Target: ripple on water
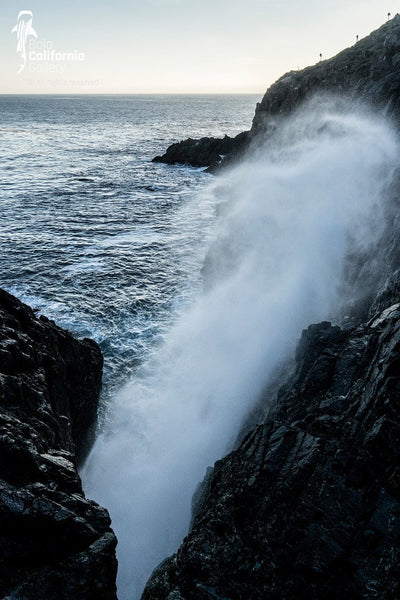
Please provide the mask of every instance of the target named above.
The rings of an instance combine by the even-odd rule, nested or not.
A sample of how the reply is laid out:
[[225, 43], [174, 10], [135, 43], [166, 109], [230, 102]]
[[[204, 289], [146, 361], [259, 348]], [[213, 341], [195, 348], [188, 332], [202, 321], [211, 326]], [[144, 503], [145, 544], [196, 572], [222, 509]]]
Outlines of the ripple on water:
[[[256, 97], [226, 97], [221, 105], [222, 98], [130, 97], [0, 97], [0, 157], [3, 168], [0, 172], [2, 219], [0, 231], [0, 285], [78, 335], [94, 337], [100, 344], [105, 356], [105, 388], [125, 380], [158, 342], [183, 303], [188, 302], [199, 284], [200, 256], [196, 251], [214, 217], [214, 212], [205, 199], [193, 200], [210, 179], [202, 170], [151, 163], [151, 158], [184, 136], [235, 134], [251, 123]], [[222, 130], [221, 122], [231, 124]]]

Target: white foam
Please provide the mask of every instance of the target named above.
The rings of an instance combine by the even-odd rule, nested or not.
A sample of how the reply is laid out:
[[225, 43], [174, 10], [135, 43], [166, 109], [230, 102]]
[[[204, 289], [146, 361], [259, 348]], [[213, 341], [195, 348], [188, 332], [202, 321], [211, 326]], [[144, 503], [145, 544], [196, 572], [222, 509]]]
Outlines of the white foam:
[[227, 200], [210, 253], [213, 284], [173, 326], [164, 344], [144, 369], [141, 377], [129, 382], [114, 400], [112, 424], [97, 441], [83, 474], [87, 494], [109, 508], [118, 538], [119, 580], [119, 599], [138, 599], [146, 580], [159, 561], [176, 550], [189, 525], [191, 496], [207, 466], [223, 455], [235, 435], [242, 420], [259, 395], [277, 363], [292, 351], [303, 326], [334, 314], [340, 302], [339, 287], [348, 243], [365, 246], [379, 231], [380, 206], [385, 187], [398, 158], [397, 140], [384, 122], [359, 112], [338, 110], [334, 104], [324, 101], [313, 105], [281, 125], [268, 147], [260, 148], [255, 157], [216, 180], [208, 190], [216, 205]]

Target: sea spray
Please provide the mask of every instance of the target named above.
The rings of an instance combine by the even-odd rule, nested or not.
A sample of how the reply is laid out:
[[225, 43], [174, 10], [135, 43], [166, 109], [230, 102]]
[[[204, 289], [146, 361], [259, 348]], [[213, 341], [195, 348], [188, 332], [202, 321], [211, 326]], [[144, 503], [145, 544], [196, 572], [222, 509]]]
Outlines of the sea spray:
[[226, 452], [246, 414], [257, 399], [276, 365], [292, 352], [302, 328], [311, 322], [335, 317], [343, 300], [340, 295], [343, 266], [350, 244], [353, 252], [360, 246], [365, 250], [381, 232], [383, 198], [398, 159], [397, 140], [386, 123], [360, 110], [344, 109], [325, 99], [316, 101], [279, 125], [266, 146], [258, 148], [252, 157], [216, 180], [207, 191], [220, 211], [205, 267], [206, 291], [173, 324], [165, 341], [135, 379], [129, 382], [114, 399], [111, 422], [97, 441], [83, 474], [87, 494], [109, 508], [119, 541], [119, 600], [138, 599], [151, 570], [165, 557], [175, 551], [188, 528], [192, 495], [206, 468]]

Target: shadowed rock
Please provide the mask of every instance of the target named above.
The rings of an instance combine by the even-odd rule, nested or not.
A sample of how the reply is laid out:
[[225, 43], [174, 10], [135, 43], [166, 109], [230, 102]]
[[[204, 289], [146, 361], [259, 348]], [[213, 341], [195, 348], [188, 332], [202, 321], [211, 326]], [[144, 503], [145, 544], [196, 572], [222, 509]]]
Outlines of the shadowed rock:
[[238, 150], [240, 148], [244, 150], [247, 146], [248, 132], [244, 132], [233, 138], [226, 136], [222, 139], [207, 137], [199, 139], [189, 139], [174, 144], [169, 147], [164, 155], [155, 157], [153, 161], [172, 165], [175, 164], [183, 164], [195, 167], [209, 167], [208, 172], [210, 172], [218, 166], [226, 155]]
[[191, 530], [177, 554], [160, 566], [153, 574], [143, 595], [143, 600], [202, 600], [213, 598], [262, 600], [266, 598], [295, 600], [322, 599], [372, 599], [387, 600], [400, 597], [398, 564], [400, 557], [400, 483], [398, 468], [398, 454], [400, 446], [400, 413], [398, 406], [400, 387], [400, 304], [381, 315], [377, 314], [368, 324], [346, 331], [327, 323], [311, 326], [304, 331], [297, 352], [295, 373], [281, 389], [265, 422], [255, 427], [236, 450], [216, 464], [207, 484]]
[[31, 309], [0, 289], [0, 596], [24, 600], [114, 600], [116, 571], [115, 547], [116, 539], [110, 528], [110, 520], [106, 510], [85, 498], [76, 466], [76, 458], [83, 459], [91, 442], [96, 421], [102, 370], [102, 355], [96, 343], [90, 340], [79, 341], [44, 317], [37, 318]]

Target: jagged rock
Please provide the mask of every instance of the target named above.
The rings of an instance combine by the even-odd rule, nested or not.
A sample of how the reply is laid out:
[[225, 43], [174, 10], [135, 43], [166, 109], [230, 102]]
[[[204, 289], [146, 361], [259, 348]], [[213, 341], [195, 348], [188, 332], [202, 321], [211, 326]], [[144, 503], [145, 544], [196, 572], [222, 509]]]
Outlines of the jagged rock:
[[84, 457], [92, 438], [96, 419], [102, 371], [102, 355], [96, 343], [90, 340], [79, 341], [44, 317], [37, 318], [31, 309], [0, 289], [0, 597], [20, 600], [115, 600], [116, 559], [115, 554], [116, 539], [110, 528], [110, 520], [106, 510], [85, 498], [75, 463]]
[[166, 600], [172, 592], [185, 600], [202, 600], [214, 598], [260, 600], [266, 598], [284, 600], [392, 599], [400, 597], [400, 484], [398, 458], [400, 447], [400, 413], [398, 406], [400, 387], [400, 305], [394, 305], [366, 325], [350, 330], [343, 330], [328, 323], [310, 326], [303, 334], [297, 349], [295, 373], [279, 392], [275, 403], [266, 420], [252, 431], [235, 451], [217, 463], [205, 489], [203, 500], [190, 532], [176, 555], [161, 565], [153, 574], [143, 595], [143, 600]]
[[251, 130], [252, 137], [265, 134], [276, 127], [276, 117], [289, 114], [305, 100], [318, 92], [332, 92], [342, 94], [347, 94], [356, 99], [361, 98], [375, 106], [389, 109], [391, 114], [400, 118], [400, 16], [396, 15], [393, 19], [351, 47], [341, 52], [332, 59], [320, 62], [303, 70], [290, 72], [282, 77], [268, 89], [262, 101], [257, 106]]
[[169, 164], [184, 164], [196, 167], [209, 167], [208, 171], [210, 172], [221, 163], [224, 156], [238, 150], [240, 146], [243, 151], [247, 144], [248, 132], [244, 132], [233, 138], [226, 136], [223, 138], [215, 138], [207, 137], [199, 139], [192, 139], [192, 138], [170, 145], [164, 155], [155, 157], [152, 162], [159, 162]]

